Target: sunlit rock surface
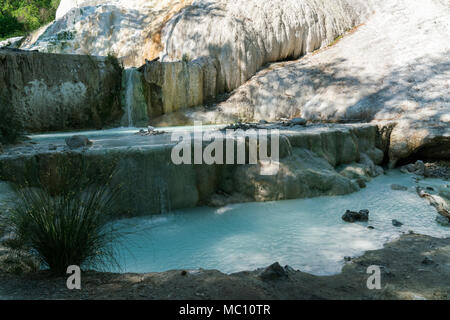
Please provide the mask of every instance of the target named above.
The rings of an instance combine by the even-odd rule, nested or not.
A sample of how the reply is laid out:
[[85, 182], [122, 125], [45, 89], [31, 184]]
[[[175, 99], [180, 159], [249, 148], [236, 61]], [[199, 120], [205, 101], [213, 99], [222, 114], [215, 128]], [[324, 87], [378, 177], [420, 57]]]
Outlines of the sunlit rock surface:
[[163, 26], [171, 17], [192, 1], [188, 0], [166, 0], [162, 1], [152, 0], [89, 0], [85, 1], [79, 0], [64, 1], [60, 4], [55, 22], [51, 24], [33, 41], [25, 41], [24, 49], [36, 49], [44, 52], [97, 55], [112, 55], [123, 58], [125, 66], [140, 66], [145, 63], [145, 59], [151, 60], [158, 56], [161, 50], [160, 33]]
[[185, 117], [211, 123], [215, 122], [273, 120], [298, 116], [314, 121], [347, 122], [357, 122], [394, 120], [399, 124], [393, 128], [390, 146], [390, 155], [393, 165], [398, 160], [419, 154], [423, 157], [440, 158], [449, 158], [450, 114], [450, 12], [447, 0], [399, 0], [395, 1], [380, 1], [365, 23], [329, 48], [295, 61], [275, 63], [262, 70], [247, 82], [234, 91], [231, 97], [212, 111], [204, 109], [186, 112]]
[[164, 50], [162, 57], [164, 61], [182, 60], [183, 56], [191, 60], [205, 55], [217, 59], [221, 67], [218, 85], [220, 89], [231, 90], [236, 88], [252, 76], [265, 63], [283, 60], [289, 58], [297, 58], [333, 41], [336, 37], [364, 20], [370, 9], [370, 2], [355, 0], [322, 1], [304, 0], [273, 0], [269, 1], [247, 0], [230, 1], [220, 0], [197, 0], [178, 15], [169, 21], [163, 31], [163, 40]]

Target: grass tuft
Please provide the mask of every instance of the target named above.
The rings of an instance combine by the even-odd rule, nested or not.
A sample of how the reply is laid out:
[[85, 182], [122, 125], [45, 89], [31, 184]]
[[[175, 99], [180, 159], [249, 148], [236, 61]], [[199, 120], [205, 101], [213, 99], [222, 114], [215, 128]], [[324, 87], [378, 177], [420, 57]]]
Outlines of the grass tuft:
[[68, 266], [77, 265], [84, 269], [94, 269], [101, 270], [120, 267], [116, 259], [116, 245], [121, 236], [119, 232], [110, 221], [114, 213], [114, 203], [117, 192], [113, 190], [106, 184], [102, 186], [92, 185], [86, 188], [76, 188], [53, 197], [43, 188], [24, 188], [17, 191], [19, 200], [8, 218], [8, 224], [15, 237], [14, 246], [28, 253], [39, 261], [43, 267], [50, 269], [55, 274], [65, 274]]

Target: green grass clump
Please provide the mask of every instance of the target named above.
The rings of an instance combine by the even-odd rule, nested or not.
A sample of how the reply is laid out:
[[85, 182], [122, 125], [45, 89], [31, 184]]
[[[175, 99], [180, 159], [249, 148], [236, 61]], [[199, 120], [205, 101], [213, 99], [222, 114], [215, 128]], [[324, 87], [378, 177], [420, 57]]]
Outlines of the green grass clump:
[[77, 189], [63, 193], [57, 196], [52, 196], [43, 188], [25, 188], [18, 191], [19, 200], [8, 219], [12, 230], [21, 248], [36, 258], [43, 266], [49, 268], [54, 274], [65, 274], [68, 266], [77, 265], [84, 269], [91, 268], [99, 269], [111, 267], [119, 267], [116, 258], [115, 246], [120, 236], [119, 232], [110, 221], [114, 211], [114, 202], [117, 192], [111, 190], [108, 186], [93, 186], [83, 189]]

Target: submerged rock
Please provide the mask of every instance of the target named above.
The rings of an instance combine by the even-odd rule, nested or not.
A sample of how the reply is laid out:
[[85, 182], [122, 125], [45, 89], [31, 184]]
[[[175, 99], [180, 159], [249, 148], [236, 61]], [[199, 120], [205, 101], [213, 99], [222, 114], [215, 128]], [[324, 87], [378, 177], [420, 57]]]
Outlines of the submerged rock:
[[75, 149], [83, 147], [91, 146], [94, 143], [88, 139], [89, 138], [83, 135], [75, 135], [71, 137], [66, 139], [65, 141], [67, 145], [68, 145], [70, 149]]
[[404, 224], [399, 221], [395, 219], [392, 220], [392, 225], [396, 227], [400, 227]]
[[440, 215], [439, 214], [436, 218], [436, 222], [443, 226], [447, 226], [446, 227], [450, 226], [450, 219], [444, 216]]
[[391, 187], [392, 190], [403, 191], [405, 191], [409, 189], [405, 186], [400, 185], [396, 184], [392, 184]]
[[343, 220], [347, 222], [366, 221], [368, 221], [369, 215], [369, 210], [365, 209], [363, 210], [358, 211], [360, 212], [356, 212], [348, 210], [346, 212], [342, 217]]
[[366, 188], [366, 181], [365, 183], [364, 179], [357, 179], [357, 183], [360, 188]]
[[425, 257], [422, 262], [422, 264], [429, 265], [434, 264], [434, 262], [431, 258], [427, 257]]

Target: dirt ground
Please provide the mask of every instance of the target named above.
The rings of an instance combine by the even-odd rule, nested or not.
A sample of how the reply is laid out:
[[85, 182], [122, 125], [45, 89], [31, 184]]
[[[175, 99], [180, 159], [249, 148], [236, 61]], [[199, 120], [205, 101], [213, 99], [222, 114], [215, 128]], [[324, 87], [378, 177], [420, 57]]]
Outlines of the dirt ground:
[[[264, 270], [258, 270], [227, 275], [215, 270], [203, 270], [189, 271], [177, 270], [158, 273], [138, 274], [119, 274], [92, 272], [83, 272], [81, 278], [82, 286], [81, 290], [67, 290], [65, 277], [53, 278], [46, 272], [41, 272], [16, 275], [0, 272], [0, 299], [177, 299], [211, 299], [215, 300], [230, 299], [439, 299], [450, 300], [450, 238], [441, 239], [415, 234], [406, 234], [397, 240], [387, 244], [383, 249], [366, 252], [363, 256], [353, 259], [347, 263], [340, 274], [331, 276], [315, 276], [288, 268], [262, 274]], [[373, 264], [381, 267], [381, 289], [367, 289], [367, 280], [372, 275], [367, 273], [367, 268]]]

